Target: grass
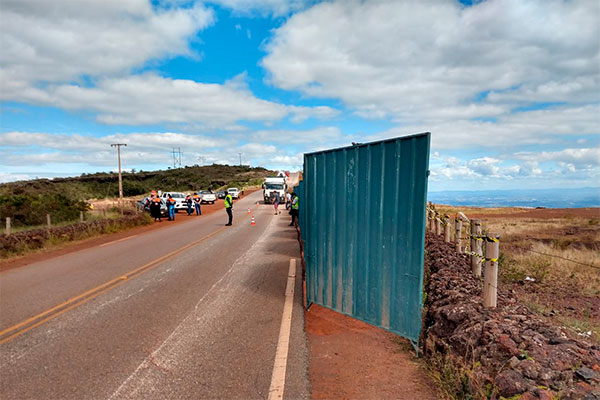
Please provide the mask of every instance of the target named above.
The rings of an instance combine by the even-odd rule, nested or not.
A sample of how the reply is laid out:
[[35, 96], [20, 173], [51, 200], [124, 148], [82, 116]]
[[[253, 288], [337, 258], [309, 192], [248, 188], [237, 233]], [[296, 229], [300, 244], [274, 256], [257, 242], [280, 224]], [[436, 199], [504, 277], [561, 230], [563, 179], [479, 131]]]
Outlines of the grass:
[[[462, 211], [468, 216], [477, 214], [483, 222], [484, 232], [500, 232], [499, 276], [501, 284], [508, 286], [513, 285], [521, 302], [537, 313], [579, 334], [591, 332], [591, 339], [600, 343], [600, 315], [592, 311], [592, 304], [597, 308], [600, 295], [600, 218], [595, 217], [589, 218], [567, 215], [545, 214], [551, 218], [538, 217], [534, 218], [521, 216], [524, 212], [531, 212], [531, 209], [497, 208], [464, 208], [437, 206], [438, 212], [451, 214], [452, 218], [458, 211]], [[587, 301], [591, 306], [582, 307]]]

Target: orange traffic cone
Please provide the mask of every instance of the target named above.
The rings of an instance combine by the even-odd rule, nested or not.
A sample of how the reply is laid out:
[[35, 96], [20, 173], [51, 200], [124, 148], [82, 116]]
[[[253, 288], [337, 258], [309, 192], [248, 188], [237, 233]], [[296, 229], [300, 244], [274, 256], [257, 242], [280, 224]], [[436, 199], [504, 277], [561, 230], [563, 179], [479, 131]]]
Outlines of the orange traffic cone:
[[252, 214], [251, 213], [251, 211], [249, 207], [247, 211], [248, 215]]
[[251, 226], [255, 226], [255, 219], [253, 215], [251, 218]]

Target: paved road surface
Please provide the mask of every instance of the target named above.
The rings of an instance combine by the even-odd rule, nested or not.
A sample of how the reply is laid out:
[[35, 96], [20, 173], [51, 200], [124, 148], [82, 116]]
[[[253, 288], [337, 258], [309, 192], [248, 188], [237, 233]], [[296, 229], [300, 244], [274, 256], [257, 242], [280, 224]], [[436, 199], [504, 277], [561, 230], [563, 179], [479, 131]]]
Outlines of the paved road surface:
[[[270, 206], [255, 206], [261, 191], [235, 202], [234, 227], [224, 227], [226, 216], [224, 211], [112, 243], [61, 256], [0, 273], [0, 398], [5, 399], [185, 399], [198, 398], [260, 399], [268, 396], [281, 322], [290, 258], [299, 257], [295, 231], [288, 227], [289, 217], [285, 212], [275, 217]], [[284, 398], [305, 398], [309, 396], [307, 351], [301, 300], [301, 281], [296, 279]], [[256, 219], [256, 226], [250, 226], [249, 206]]]

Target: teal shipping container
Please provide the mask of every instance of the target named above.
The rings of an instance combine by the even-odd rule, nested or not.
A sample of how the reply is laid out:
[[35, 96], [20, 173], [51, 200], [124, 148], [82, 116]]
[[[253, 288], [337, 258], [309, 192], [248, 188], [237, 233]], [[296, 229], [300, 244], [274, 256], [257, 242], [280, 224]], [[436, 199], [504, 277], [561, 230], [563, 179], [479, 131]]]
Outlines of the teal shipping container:
[[417, 347], [421, 327], [425, 216], [430, 140], [430, 132], [415, 135], [306, 154], [304, 158], [303, 181], [296, 189], [300, 203], [300, 225], [306, 265], [306, 284], [308, 305], [315, 303], [375, 325], [407, 338]]

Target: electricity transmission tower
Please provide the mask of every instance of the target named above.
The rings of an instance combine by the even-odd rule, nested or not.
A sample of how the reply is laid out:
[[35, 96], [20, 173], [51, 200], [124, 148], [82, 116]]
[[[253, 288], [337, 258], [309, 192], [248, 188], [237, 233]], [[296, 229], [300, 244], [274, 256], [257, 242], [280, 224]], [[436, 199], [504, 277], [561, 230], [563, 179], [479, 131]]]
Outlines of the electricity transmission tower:
[[176, 150], [174, 147], [172, 151], [173, 157], [173, 168], [176, 168], [177, 164], [180, 168], [181, 166], [181, 157], [183, 153], [181, 151], [179, 146]]
[[237, 154], [239, 154], [239, 158], [240, 162], [239, 160], [239, 165], [242, 166], [242, 154], [241, 152]]

